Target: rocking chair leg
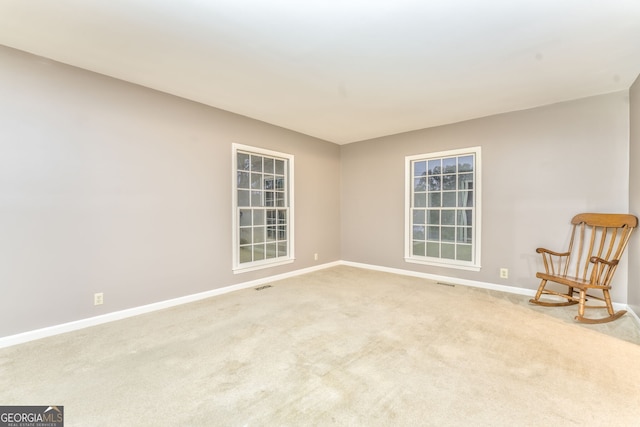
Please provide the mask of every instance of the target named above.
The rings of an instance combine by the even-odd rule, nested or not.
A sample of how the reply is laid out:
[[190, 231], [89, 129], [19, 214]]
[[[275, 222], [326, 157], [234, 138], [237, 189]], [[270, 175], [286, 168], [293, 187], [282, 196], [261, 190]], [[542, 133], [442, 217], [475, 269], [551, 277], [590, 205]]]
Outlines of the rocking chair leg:
[[539, 300], [546, 285], [547, 281], [548, 280], [543, 279], [540, 284], [537, 291], [534, 299], [537, 301]]
[[583, 319], [585, 310], [586, 294], [586, 290], [582, 289], [581, 288], [579, 292], [580, 294], [579, 298], [578, 317]]
[[606, 305], [609, 315], [612, 316], [614, 315], [614, 311], [611, 300], [609, 290], [607, 289], [603, 289], [603, 292]]

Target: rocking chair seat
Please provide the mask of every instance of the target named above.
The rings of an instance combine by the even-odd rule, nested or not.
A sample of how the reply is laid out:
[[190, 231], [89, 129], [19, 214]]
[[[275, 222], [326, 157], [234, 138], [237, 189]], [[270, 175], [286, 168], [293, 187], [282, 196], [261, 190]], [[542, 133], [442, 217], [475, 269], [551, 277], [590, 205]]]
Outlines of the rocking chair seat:
[[570, 286], [576, 288], [586, 288], [590, 286], [590, 282], [576, 277], [569, 276], [555, 275], [544, 273], [539, 272], [535, 274], [537, 278], [542, 279], [549, 280], [563, 285]]

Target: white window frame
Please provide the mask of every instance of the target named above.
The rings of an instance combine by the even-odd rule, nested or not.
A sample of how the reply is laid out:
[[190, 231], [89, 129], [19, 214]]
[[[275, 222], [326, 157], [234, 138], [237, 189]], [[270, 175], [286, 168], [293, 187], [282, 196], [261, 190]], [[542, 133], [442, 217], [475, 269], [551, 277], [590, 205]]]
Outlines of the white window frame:
[[[232, 226], [233, 234], [232, 241], [233, 249], [232, 264], [232, 269], [234, 273], [240, 273], [282, 265], [294, 262], [295, 258], [294, 243], [294, 156], [289, 154], [247, 145], [232, 143]], [[239, 177], [237, 164], [238, 152], [241, 152], [263, 156], [273, 157], [286, 160], [285, 181], [286, 202], [284, 207], [274, 207], [274, 209], [282, 209], [287, 211], [287, 217], [286, 222], [287, 228], [286, 232], [287, 252], [286, 256], [240, 263], [240, 209], [247, 206], [238, 206], [238, 181]]]
[[[475, 271], [479, 271], [481, 267], [481, 199], [481, 146], [415, 155], [405, 157], [405, 262]], [[413, 255], [413, 240], [414, 220], [413, 216], [414, 200], [414, 182], [413, 166], [414, 162], [448, 158], [462, 155], [474, 155], [474, 162], [472, 222], [472, 240], [471, 261], [467, 261], [434, 257]]]

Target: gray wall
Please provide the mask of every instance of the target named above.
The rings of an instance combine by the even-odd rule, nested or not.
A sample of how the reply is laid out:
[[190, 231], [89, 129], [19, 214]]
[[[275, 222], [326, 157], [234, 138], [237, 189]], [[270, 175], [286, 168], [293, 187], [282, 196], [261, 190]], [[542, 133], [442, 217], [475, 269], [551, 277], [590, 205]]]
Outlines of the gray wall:
[[[235, 284], [341, 259], [512, 286], [535, 288], [538, 259], [534, 251], [537, 246], [562, 249], [566, 244], [569, 217], [580, 211], [623, 211], [640, 212], [639, 172], [629, 169], [629, 99], [626, 91], [351, 144], [342, 147], [274, 126], [0, 46], [0, 287], [0, 337]], [[474, 272], [407, 264], [403, 259], [404, 217], [404, 156], [478, 145], [482, 146], [483, 174], [482, 271]], [[235, 142], [295, 154], [296, 260], [292, 265], [234, 275], [231, 269], [231, 144]], [[631, 165], [640, 162], [640, 83], [631, 88]], [[627, 263], [620, 268], [612, 297], [621, 303], [628, 299], [640, 313], [640, 287], [626, 287]], [[92, 298], [94, 292], [105, 292], [105, 305], [94, 308]], [[640, 270], [634, 263], [629, 270], [630, 283], [640, 283]], [[509, 280], [498, 279], [499, 267], [510, 268]], [[637, 234], [630, 250], [640, 252]]]
[[[630, 211], [640, 215], [640, 75], [629, 90], [630, 96], [630, 175], [629, 179], [630, 183], [630, 191], [629, 195]], [[629, 253], [629, 270], [628, 303], [635, 313], [640, 316], [640, 261], [640, 231], [637, 231], [630, 242]]]
[[[340, 218], [339, 214], [340, 156], [339, 146], [274, 126], [6, 48], [0, 47], [0, 287], [0, 337], [231, 285], [340, 259]], [[235, 142], [295, 154], [296, 261], [289, 265], [237, 275], [232, 274], [231, 244], [231, 144]], [[93, 307], [93, 293], [104, 292], [105, 305]], [[313, 253], [319, 253], [319, 261], [313, 261]]]
[[[540, 263], [534, 248], [541, 246], [559, 250], [566, 249], [570, 218], [577, 213], [587, 211], [628, 212], [628, 162], [629, 136], [628, 92], [624, 91], [569, 102], [386, 137], [342, 147], [342, 256], [344, 260], [492, 283], [534, 289], [539, 285], [534, 276]], [[405, 263], [403, 259], [404, 219], [404, 156], [473, 146], [482, 146], [482, 270], [475, 272]], [[619, 269], [612, 295], [615, 301], [626, 302], [627, 267], [624, 263]], [[499, 279], [500, 267], [509, 268], [510, 279]]]

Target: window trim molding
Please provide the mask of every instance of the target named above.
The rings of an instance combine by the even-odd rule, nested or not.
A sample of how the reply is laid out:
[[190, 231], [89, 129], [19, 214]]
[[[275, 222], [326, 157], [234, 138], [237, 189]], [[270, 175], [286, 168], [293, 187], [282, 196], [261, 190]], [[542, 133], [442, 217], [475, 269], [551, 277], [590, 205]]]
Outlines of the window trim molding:
[[[294, 220], [295, 216], [294, 211], [294, 155], [258, 147], [235, 143], [232, 143], [231, 157], [232, 165], [232, 183], [231, 187], [232, 195], [232, 202], [231, 206], [232, 214], [232, 270], [234, 274], [242, 273], [252, 271], [293, 263], [295, 260], [295, 242], [294, 233], [295, 227]], [[288, 257], [268, 259], [258, 261], [254, 261], [245, 265], [240, 264], [238, 251], [239, 245], [239, 226], [237, 218], [238, 203], [237, 186], [237, 155], [238, 151], [243, 151], [257, 154], [282, 158], [287, 160], [288, 165], [287, 174], [288, 210], [289, 214], [288, 223]]]
[[[449, 150], [405, 156], [405, 239], [404, 258], [405, 262], [426, 265], [473, 271], [480, 271], [481, 267], [481, 247], [482, 201], [482, 188], [481, 169], [482, 165], [481, 156], [481, 146]], [[412, 241], [412, 218], [411, 216], [413, 184], [411, 165], [414, 160], [441, 158], [451, 156], [458, 156], [465, 154], [474, 154], [475, 158], [474, 173], [474, 189], [475, 193], [473, 233], [473, 241], [474, 261], [470, 262], [455, 260], [432, 258], [416, 258], [411, 255]]]

